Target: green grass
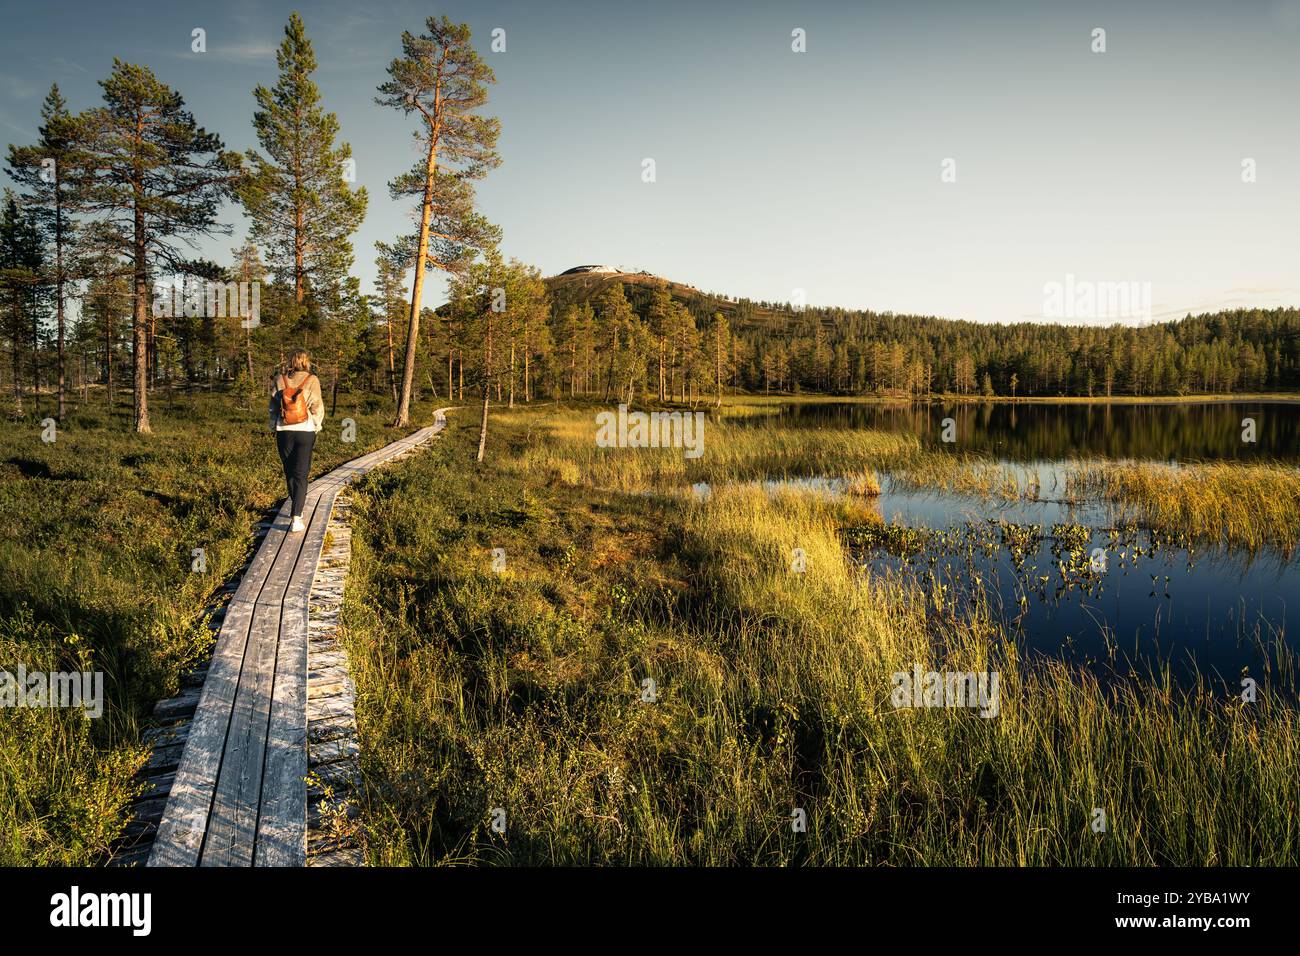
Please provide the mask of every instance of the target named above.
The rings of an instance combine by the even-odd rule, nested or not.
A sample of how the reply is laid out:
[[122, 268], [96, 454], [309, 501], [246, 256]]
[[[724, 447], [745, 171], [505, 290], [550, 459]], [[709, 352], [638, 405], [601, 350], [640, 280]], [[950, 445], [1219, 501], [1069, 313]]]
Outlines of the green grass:
[[[212, 640], [200, 613], [214, 591], [248, 556], [255, 519], [285, 493], [280, 468], [261, 399], [242, 408], [233, 396], [198, 394], [168, 400], [158, 393], [152, 401], [153, 436], [133, 434], [123, 405], [110, 417], [102, 406], [73, 411], [53, 444], [41, 441], [41, 425], [34, 415], [0, 422], [0, 668], [12, 671], [20, 662], [30, 670], [96, 669], [105, 672], [106, 710], [100, 719], [52, 709], [0, 709], [0, 864], [85, 864], [101, 861], [125, 822], [134, 773], [144, 756], [140, 729], [154, 702], [177, 691], [179, 676], [206, 653]], [[318, 438], [312, 477], [394, 439], [380, 402], [357, 408], [345, 395]], [[357, 422], [355, 444], [341, 442], [339, 420], [349, 416]], [[207, 573], [191, 572], [192, 549], [205, 549]]]
[[[554, 409], [499, 415], [485, 466], [471, 465], [476, 431], [462, 412], [434, 448], [366, 481], [354, 508], [354, 561], [345, 602], [344, 635], [351, 652], [367, 792], [363, 816], [372, 861], [387, 864], [1295, 865], [1300, 859], [1300, 823], [1293, 810], [1300, 751], [1294, 660], [1279, 650], [1255, 704], [1247, 705], [1207, 682], [1178, 691], [1167, 674], [1119, 675], [1109, 688], [1063, 662], [1027, 663], [982, 607], [966, 612], [897, 582], [864, 577], [846, 558], [838, 528], [852, 521], [852, 502], [792, 490], [771, 496], [739, 479], [701, 500], [667, 489], [677, 468], [649, 451], [629, 454], [659, 463], [628, 465], [578, 440], [591, 414]], [[895, 710], [889, 676], [914, 667], [1000, 673], [1001, 713], [990, 720], [964, 710]], [[684, 476], [741, 476], [781, 462], [821, 468], [817, 450], [785, 445], [716, 461]], [[807, 553], [806, 573], [789, 571], [794, 546]], [[808, 833], [791, 832], [793, 809], [807, 812]], [[1090, 829], [1095, 807], [1107, 811], [1108, 833]], [[506, 571], [491, 570], [492, 548], [506, 549]], [[507, 812], [504, 836], [490, 828], [494, 808]], [[855, 469], [870, 461], [843, 444]], [[656, 700], [642, 700], [647, 678], [655, 682]]]

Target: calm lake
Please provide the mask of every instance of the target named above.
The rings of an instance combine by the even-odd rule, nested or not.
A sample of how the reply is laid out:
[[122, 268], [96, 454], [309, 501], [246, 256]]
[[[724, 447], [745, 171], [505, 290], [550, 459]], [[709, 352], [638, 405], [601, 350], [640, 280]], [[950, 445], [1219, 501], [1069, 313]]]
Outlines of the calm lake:
[[[917, 406], [843, 403], [795, 403], [785, 407], [776, 420], [794, 426], [867, 428], [912, 434], [939, 447], [990, 454], [1008, 461], [1034, 462], [1083, 457], [1169, 461], [1278, 459], [1300, 463], [1300, 402], [1194, 402], [1185, 403], [996, 403]], [[949, 445], [940, 440], [946, 418], [954, 419], [957, 440]], [[1255, 421], [1256, 442], [1242, 441], [1243, 419]]]
[[[1290, 627], [1292, 613], [1300, 613], [1300, 561], [1272, 549], [1252, 554], [1224, 549], [1193, 551], [1156, 542], [1145, 529], [1118, 529], [1108, 502], [1061, 502], [1065, 460], [1076, 458], [1170, 461], [1249, 460], [1300, 462], [1300, 404], [1279, 401], [1175, 404], [989, 404], [915, 407], [828, 403], [790, 404], [767, 423], [797, 428], [860, 427], [917, 434], [934, 447], [978, 452], [997, 459], [1022, 474], [1038, 473], [1042, 500], [1013, 502], [899, 487], [883, 474], [878, 507], [885, 523], [918, 530], [916, 535], [885, 533], [857, 548], [865, 565], [875, 573], [911, 576], [928, 590], [944, 585], [959, 603], [981, 595], [1031, 651], [1068, 659], [1103, 674], [1168, 665], [1176, 680], [1186, 680], [1194, 668], [1237, 687], [1244, 667], [1257, 678], [1265, 671], [1265, 645], [1280, 643], [1300, 651]], [[957, 441], [949, 445], [939, 441], [946, 417], [955, 420]], [[1242, 442], [1242, 419], [1255, 419], [1256, 443]]]

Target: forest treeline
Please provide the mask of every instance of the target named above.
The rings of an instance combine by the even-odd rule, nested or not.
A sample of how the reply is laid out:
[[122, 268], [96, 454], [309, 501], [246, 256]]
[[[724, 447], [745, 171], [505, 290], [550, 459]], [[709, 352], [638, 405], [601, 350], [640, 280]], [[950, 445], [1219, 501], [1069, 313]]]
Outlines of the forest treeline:
[[[352, 237], [370, 207], [338, 120], [323, 104], [312, 76], [318, 65], [304, 22], [294, 13], [278, 50], [276, 83], [253, 88], [251, 121], [259, 147], [237, 154], [199, 123], [180, 95], [144, 66], [115, 60], [99, 102], [73, 113], [56, 85], [42, 104], [38, 141], [10, 146], [0, 224], [0, 328], [8, 358], [0, 374], [9, 405], [63, 416], [70, 401], [114, 403], [128, 390], [135, 430], [149, 432], [149, 397], [157, 388], [234, 386], [251, 394], [266, 390], [274, 364], [293, 346], [309, 348], [332, 401], [342, 392], [362, 392], [372, 407], [391, 402], [395, 424], [406, 425], [412, 393], [482, 401], [484, 438], [489, 400], [511, 404], [561, 396], [715, 402], [727, 391], [893, 395], [1105, 396], [1300, 389], [1300, 310], [1228, 311], [1139, 327], [1023, 323], [994, 325], [926, 317], [726, 299], [643, 274], [577, 280], [553, 278], [500, 253], [501, 230], [477, 212], [474, 183], [497, 166], [498, 121], [482, 114], [493, 73], [475, 53], [467, 27], [431, 17], [420, 35], [405, 33], [375, 101], [414, 122], [421, 150], [410, 170], [388, 183], [391, 201], [414, 201], [418, 228], [374, 246], [377, 282], [367, 291], [355, 275]], [[190, 257], [194, 241], [232, 233], [231, 210], [248, 218], [248, 238], [224, 263]], [[448, 278], [449, 301], [435, 310], [423, 304], [425, 275], [432, 271]], [[257, 295], [225, 295], [226, 284]]]
[[[696, 329], [706, 329], [720, 313], [731, 331], [725, 369], [727, 386], [754, 392], [817, 392], [845, 395], [879, 394], [921, 397], [935, 393], [1010, 396], [1134, 396], [1300, 390], [1300, 309], [1234, 310], [1139, 326], [1119, 324], [985, 323], [844, 308], [796, 308], [787, 304], [727, 298], [637, 275], [624, 277], [628, 299], [639, 314], [653, 316], [655, 290], [667, 284], [694, 320]], [[573, 282], [562, 276], [552, 280], [553, 309], [595, 299], [592, 282]]]

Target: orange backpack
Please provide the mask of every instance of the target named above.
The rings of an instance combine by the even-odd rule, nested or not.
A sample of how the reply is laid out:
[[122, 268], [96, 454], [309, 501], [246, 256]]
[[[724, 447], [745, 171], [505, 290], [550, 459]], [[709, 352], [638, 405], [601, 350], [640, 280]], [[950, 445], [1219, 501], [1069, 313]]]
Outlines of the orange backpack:
[[309, 416], [307, 402], [303, 393], [307, 383], [311, 378], [310, 373], [296, 389], [289, 390], [287, 379], [281, 377], [282, 387], [280, 393], [280, 424], [291, 425], [299, 424], [306, 421]]

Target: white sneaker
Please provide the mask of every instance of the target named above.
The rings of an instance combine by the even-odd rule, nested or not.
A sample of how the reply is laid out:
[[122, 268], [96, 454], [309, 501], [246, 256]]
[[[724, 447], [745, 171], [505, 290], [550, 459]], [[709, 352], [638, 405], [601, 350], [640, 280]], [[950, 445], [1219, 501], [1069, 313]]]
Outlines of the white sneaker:
[[302, 521], [300, 516], [293, 516], [290, 531], [293, 532], [302, 532], [305, 530], [305, 526]]

